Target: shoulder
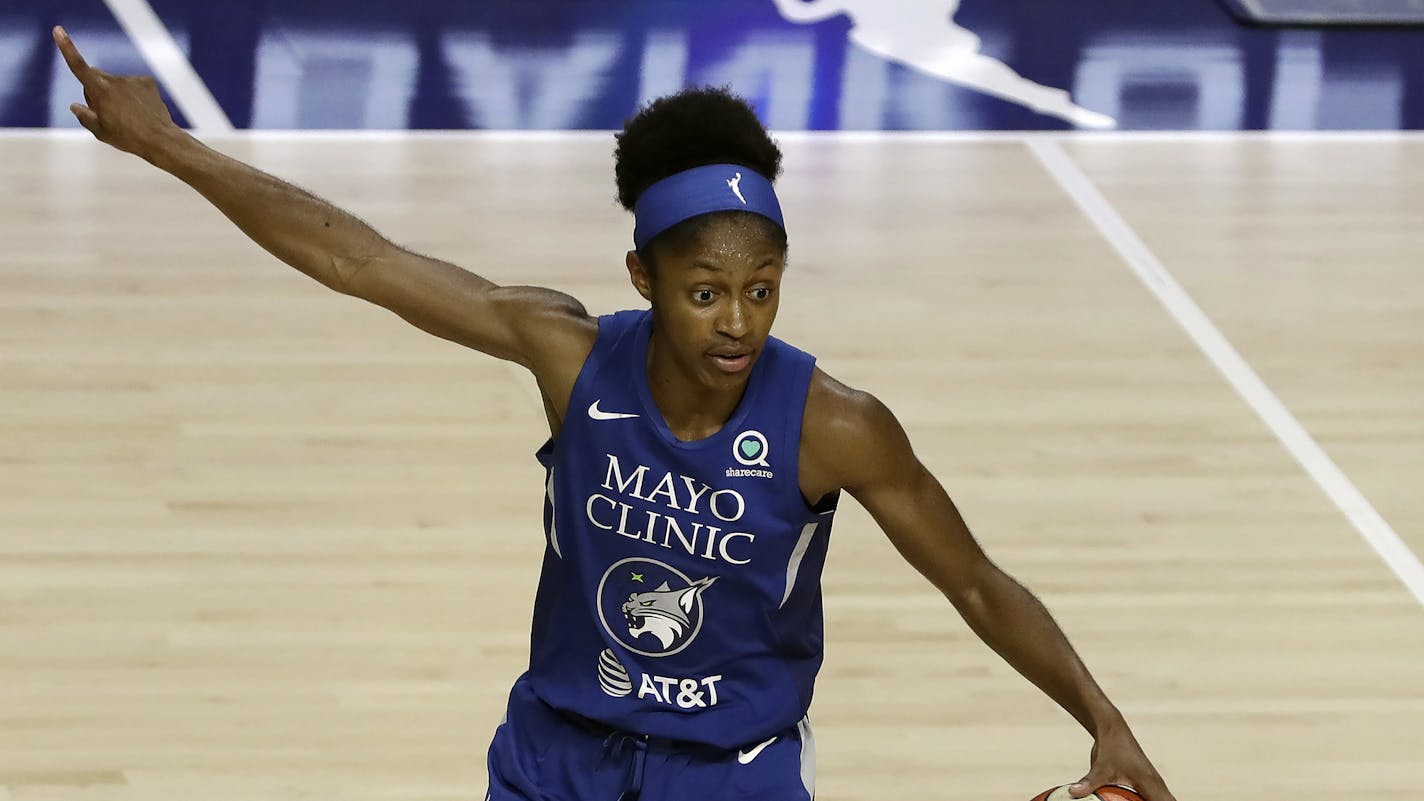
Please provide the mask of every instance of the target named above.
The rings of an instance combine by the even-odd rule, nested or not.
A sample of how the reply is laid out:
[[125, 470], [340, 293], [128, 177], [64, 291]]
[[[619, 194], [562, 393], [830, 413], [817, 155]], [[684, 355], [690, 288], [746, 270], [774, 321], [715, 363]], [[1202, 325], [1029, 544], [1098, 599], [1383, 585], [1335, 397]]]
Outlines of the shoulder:
[[519, 344], [520, 362], [534, 374], [543, 398], [552, 433], [557, 433], [578, 376], [598, 340], [599, 319], [589, 315], [582, 303], [570, 295], [548, 288], [521, 286], [502, 286], [493, 290], [496, 309], [513, 327]]
[[811, 431], [818, 439], [831, 440], [846, 436], [858, 436], [865, 426], [885, 414], [889, 414], [889, 410], [872, 394], [846, 385], [817, 367], [813, 372], [808, 389], [803, 429]]
[[566, 369], [581, 364], [593, 347], [598, 335], [598, 318], [589, 315], [583, 304], [573, 297], [562, 292], [541, 287], [519, 286], [502, 286], [492, 290], [494, 302], [507, 319], [515, 321], [519, 338], [531, 363], [526, 365], [537, 373], [552, 367]]
[[903, 428], [888, 407], [875, 396], [842, 383], [816, 367], [810, 380], [802, 424], [801, 459], [804, 484], [817, 494], [843, 489], [854, 490], [881, 479], [892, 480], [912, 453]]
[[495, 302], [504, 309], [515, 312], [528, 321], [550, 324], [560, 333], [587, 338], [596, 338], [598, 325], [597, 318], [590, 315], [579, 300], [563, 292], [543, 287], [525, 286], [500, 286], [491, 290]]

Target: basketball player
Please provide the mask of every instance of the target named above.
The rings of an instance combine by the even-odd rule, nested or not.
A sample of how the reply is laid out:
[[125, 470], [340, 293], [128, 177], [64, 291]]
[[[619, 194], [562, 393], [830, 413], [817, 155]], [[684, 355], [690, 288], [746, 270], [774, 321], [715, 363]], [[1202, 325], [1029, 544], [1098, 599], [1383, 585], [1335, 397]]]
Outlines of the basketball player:
[[814, 358], [769, 335], [778, 306], [788, 241], [773, 186], [782, 156], [747, 104], [720, 90], [689, 91], [656, 101], [631, 120], [617, 139], [616, 172], [619, 199], [635, 216], [635, 248], [625, 255], [629, 278], [651, 308], [594, 318], [568, 295], [547, 289], [499, 286], [456, 266], [400, 249], [345, 211], [208, 148], [173, 124], [151, 78], [113, 76], [89, 67], [61, 28], [54, 35], [87, 100], [71, 110], [100, 141], [141, 157], [189, 184], [267, 251], [331, 288], [381, 305], [430, 333], [527, 367], [538, 380], [552, 437], [537, 454], [547, 469], [544, 562], [535, 604], [529, 671], [517, 680], [489, 751], [490, 799], [579, 799], [583, 801], [794, 801], [813, 797], [814, 743], [805, 717], [822, 654], [820, 579], [834, 509], [843, 489], [867, 508], [906, 559], [941, 590], [980, 637], [1077, 719], [1095, 739], [1090, 770], [1074, 789], [1079, 797], [1108, 782], [1135, 786], [1151, 801], [1175, 801], [1120, 714], [1101, 692], [1041, 603], [985, 557], [942, 488], [917, 459], [896, 417], [874, 397], [843, 385], [815, 367]]

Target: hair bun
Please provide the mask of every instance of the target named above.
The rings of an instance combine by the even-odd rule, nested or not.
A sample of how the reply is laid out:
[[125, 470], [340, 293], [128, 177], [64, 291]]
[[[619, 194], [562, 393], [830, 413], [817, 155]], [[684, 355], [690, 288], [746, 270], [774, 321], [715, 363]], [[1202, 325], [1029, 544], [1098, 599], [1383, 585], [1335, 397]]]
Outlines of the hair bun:
[[748, 102], [725, 87], [697, 87], [654, 100], [624, 124], [623, 131], [616, 136], [615, 169], [619, 203], [631, 212], [640, 194], [658, 181], [691, 169], [711, 164], [731, 164], [745, 166], [774, 182], [781, 172], [781, 152]]

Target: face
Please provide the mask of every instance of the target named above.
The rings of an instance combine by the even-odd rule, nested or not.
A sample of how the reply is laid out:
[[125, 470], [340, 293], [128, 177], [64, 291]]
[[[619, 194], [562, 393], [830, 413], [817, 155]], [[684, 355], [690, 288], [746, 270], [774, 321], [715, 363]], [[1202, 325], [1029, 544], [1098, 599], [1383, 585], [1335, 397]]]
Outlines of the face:
[[683, 247], [667, 246], [659, 251], [655, 270], [649, 271], [635, 252], [628, 253], [628, 266], [633, 286], [653, 305], [655, 346], [660, 361], [667, 356], [679, 373], [711, 390], [725, 390], [743, 386], [768, 337], [778, 309], [780, 284], [785, 267], [785, 251], [781, 244], [767, 235], [766, 226], [754, 217], [740, 214], [714, 218]]

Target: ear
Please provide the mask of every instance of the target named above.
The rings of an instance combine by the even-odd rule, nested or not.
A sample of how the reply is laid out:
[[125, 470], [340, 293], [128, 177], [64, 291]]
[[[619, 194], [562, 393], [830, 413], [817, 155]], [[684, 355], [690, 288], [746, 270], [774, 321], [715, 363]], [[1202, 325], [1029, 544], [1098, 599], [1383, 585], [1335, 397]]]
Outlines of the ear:
[[701, 587], [694, 585], [687, 588], [680, 593], [677, 598], [678, 603], [685, 613], [690, 615], [697, 596], [697, 592]]
[[626, 256], [626, 265], [629, 273], [630, 281], [641, 297], [651, 303], [653, 294], [651, 286], [651, 279], [649, 270], [643, 263], [636, 250], [629, 250]]

